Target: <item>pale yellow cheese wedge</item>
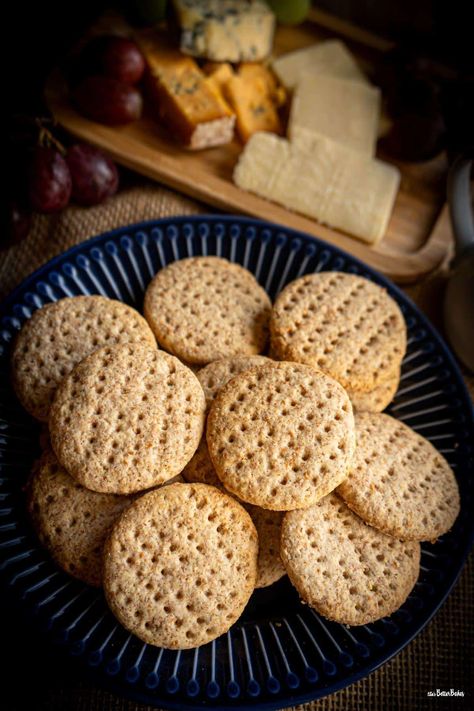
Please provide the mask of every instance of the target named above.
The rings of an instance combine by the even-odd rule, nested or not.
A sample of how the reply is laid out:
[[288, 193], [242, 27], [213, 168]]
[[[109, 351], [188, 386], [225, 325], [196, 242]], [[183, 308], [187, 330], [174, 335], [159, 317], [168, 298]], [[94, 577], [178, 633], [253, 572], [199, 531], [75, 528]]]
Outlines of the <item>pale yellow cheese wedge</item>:
[[339, 40], [328, 40], [282, 55], [272, 61], [272, 69], [286, 88], [293, 89], [301, 75], [307, 68], [314, 74], [322, 73], [332, 76], [355, 81], [361, 83], [369, 83], [362, 71], [344, 43]]
[[377, 88], [356, 82], [320, 74], [314, 75], [306, 71], [297, 83], [292, 102], [288, 130], [288, 135], [291, 141], [297, 143], [302, 139], [306, 140], [315, 134], [324, 136], [371, 157], [375, 154], [381, 98], [380, 92]]
[[367, 243], [377, 243], [384, 235], [390, 217], [400, 181], [400, 173], [396, 167], [375, 159], [368, 158], [331, 140], [323, 138], [313, 138], [304, 145], [295, 145], [273, 134], [260, 132], [252, 136], [245, 147], [234, 170], [233, 178], [237, 186], [355, 236]]

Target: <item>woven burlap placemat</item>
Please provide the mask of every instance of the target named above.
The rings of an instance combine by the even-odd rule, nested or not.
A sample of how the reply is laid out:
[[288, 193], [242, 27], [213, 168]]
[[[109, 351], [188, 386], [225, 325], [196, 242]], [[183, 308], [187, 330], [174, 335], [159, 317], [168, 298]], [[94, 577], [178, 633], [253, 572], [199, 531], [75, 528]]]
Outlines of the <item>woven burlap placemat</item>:
[[[474, 647], [472, 630], [474, 602], [474, 565], [472, 554], [451, 595], [427, 628], [395, 658], [366, 678], [333, 695], [297, 708], [307, 710], [348, 711], [384, 711], [388, 709], [411, 710], [473, 708], [473, 671]], [[166, 216], [207, 212], [206, 207], [172, 191], [150, 183], [141, 183], [122, 191], [103, 205], [87, 209], [70, 207], [58, 216], [35, 216], [30, 234], [25, 241], [0, 254], [0, 299], [5, 296], [30, 273], [56, 254], [94, 235], [127, 224]], [[36, 708], [51, 711], [130, 711], [151, 708], [118, 697], [71, 673], [60, 677], [52, 670], [51, 674], [46, 674], [36, 691]], [[438, 306], [442, 297], [442, 277], [435, 277], [408, 289], [407, 293], [437, 322], [439, 313]], [[465, 697], [432, 697], [427, 694], [438, 689], [464, 691]], [[9, 703], [3, 708], [16, 711], [25, 707]], [[466, 381], [473, 395], [474, 378], [466, 376]]]

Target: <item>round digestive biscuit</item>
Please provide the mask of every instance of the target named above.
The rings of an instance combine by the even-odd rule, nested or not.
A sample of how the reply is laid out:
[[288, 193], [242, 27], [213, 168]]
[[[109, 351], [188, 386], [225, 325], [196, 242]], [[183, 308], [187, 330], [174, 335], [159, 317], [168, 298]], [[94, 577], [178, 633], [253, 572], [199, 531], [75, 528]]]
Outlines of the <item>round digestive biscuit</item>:
[[366, 624], [391, 614], [402, 605], [413, 588], [418, 577], [420, 560], [420, 545], [415, 542], [401, 542], [367, 525], [349, 509], [339, 497], [332, 493], [308, 509], [289, 512], [284, 516], [281, 539], [281, 556], [290, 579], [304, 601], [327, 618], [343, 624], [354, 625]]
[[100, 586], [102, 581], [102, 550], [105, 539], [112, 525], [133, 500], [131, 497], [97, 493], [87, 489], [73, 479], [58, 462], [52, 451], [45, 451], [37, 463], [27, 484], [27, 505], [35, 529], [41, 542], [48, 550], [58, 565], [71, 575], [90, 585]]
[[371, 391], [364, 392], [352, 390], [349, 388], [346, 389], [353, 406], [355, 412], [382, 412], [392, 401], [398, 388], [400, 380], [400, 371], [394, 376], [377, 386]]
[[[280, 579], [285, 573], [279, 554], [281, 522], [283, 514], [278, 511], [271, 511], [249, 504], [243, 504], [251, 516], [257, 530], [259, 543], [258, 570], [256, 588], [268, 586]], [[214, 486], [225, 493], [232, 496], [225, 488], [216, 473], [209, 456], [206, 440], [203, 437], [196, 453], [190, 462], [185, 468], [182, 473], [185, 480], [190, 483], [203, 483]]]
[[327, 272], [307, 275], [289, 284], [278, 297], [273, 308], [270, 327], [272, 350], [280, 360], [287, 360], [305, 363], [321, 369], [340, 382], [343, 386], [355, 391], [369, 391], [393, 377], [398, 371], [406, 349], [406, 325], [399, 307], [383, 288], [359, 276], [336, 272]]
[[220, 390], [209, 412], [207, 426], [207, 441], [211, 460], [226, 489], [244, 501], [272, 510], [288, 510], [310, 506], [335, 488], [346, 476], [352, 460], [355, 443], [355, 432], [352, 407], [344, 389], [330, 377], [304, 364], [281, 362], [258, 367], [235, 376]]
[[[198, 371], [197, 376], [203, 389], [206, 400], [208, 410], [221, 387], [237, 374], [256, 366], [271, 362], [268, 358], [261, 356], [239, 356], [233, 358], [223, 359], [213, 362]], [[222, 483], [218, 477], [210, 459], [206, 440], [204, 436], [192, 458], [183, 471], [183, 476], [187, 481], [204, 483], [222, 488]]]
[[134, 309], [118, 301], [95, 295], [64, 298], [37, 310], [25, 324], [17, 336], [12, 353], [12, 377], [15, 390], [21, 403], [30, 414], [42, 421], [47, 421], [50, 406], [56, 389], [62, 378], [70, 372], [74, 366], [91, 353], [101, 347], [114, 344], [143, 342], [156, 347], [155, 338], [144, 318]]
[[104, 590], [111, 610], [123, 625], [145, 642], [171, 649], [184, 649], [202, 645], [226, 632], [240, 616], [252, 593], [256, 582], [258, 546], [257, 533], [250, 517], [241, 505], [215, 488], [201, 484], [174, 484], [144, 495], [128, 509], [113, 529], [104, 549]]
[[251, 355], [260, 353], [266, 345], [271, 304], [268, 296], [250, 272], [238, 265], [217, 257], [196, 257], [175, 262], [158, 272], [148, 287], [145, 295], [144, 308], [145, 316], [160, 344], [167, 350], [189, 363], [204, 364], [223, 358], [238, 355]]
[[83, 360], [59, 386], [51, 410], [49, 425], [52, 445], [60, 461], [74, 478], [90, 489], [108, 493], [131, 493], [161, 484], [179, 473], [191, 458], [199, 443], [204, 428], [205, 402], [202, 389], [195, 375], [174, 357], [150, 347], [136, 344], [105, 347]]
[[245, 507], [252, 519], [257, 530], [259, 543], [258, 566], [258, 573], [257, 577], [256, 588], [261, 588], [269, 586], [277, 581], [284, 576], [286, 572], [280, 557], [280, 542], [281, 528], [284, 512], [266, 510], [246, 503]]
[[429, 441], [404, 424], [385, 414], [361, 413], [355, 417], [357, 445], [352, 467], [348, 477], [338, 488], [338, 492], [346, 502], [364, 521], [386, 533], [403, 540], [433, 541], [451, 528], [459, 512], [460, 504], [458, 486], [453, 472], [447, 462]]
[[211, 408], [210, 407], [220, 389], [233, 377], [238, 374], [257, 366], [267, 364], [273, 362], [268, 357], [256, 355], [258, 356], [239, 356], [217, 360], [210, 363], [198, 371], [197, 376], [201, 384], [205, 395], [207, 408]]

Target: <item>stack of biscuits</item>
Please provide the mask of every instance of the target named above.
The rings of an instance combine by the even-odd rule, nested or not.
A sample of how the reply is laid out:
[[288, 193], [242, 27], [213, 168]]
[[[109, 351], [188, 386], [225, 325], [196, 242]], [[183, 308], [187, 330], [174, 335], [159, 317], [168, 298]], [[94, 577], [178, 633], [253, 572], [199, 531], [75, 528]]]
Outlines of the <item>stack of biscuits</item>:
[[103, 587], [109, 607], [123, 626], [147, 643], [176, 650], [199, 646], [225, 633], [241, 614], [255, 588], [269, 586], [287, 574], [302, 600], [330, 619], [350, 625], [362, 625], [395, 612], [409, 594], [419, 575], [420, 541], [433, 541], [451, 528], [459, 512], [459, 494], [455, 478], [447, 462], [426, 439], [383, 412], [397, 390], [406, 343], [406, 325], [398, 305], [380, 286], [358, 276], [334, 272], [305, 275], [284, 288], [274, 305], [250, 272], [219, 257], [200, 257], [180, 260], [159, 271], [146, 289], [143, 316], [127, 305], [98, 295], [66, 298], [37, 310], [18, 334], [12, 353], [12, 378], [19, 400], [33, 417], [48, 425], [42, 437], [44, 453], [35, 464], [26, 488], [28, 509], [41, 542], [65, 571], [89, 584]]

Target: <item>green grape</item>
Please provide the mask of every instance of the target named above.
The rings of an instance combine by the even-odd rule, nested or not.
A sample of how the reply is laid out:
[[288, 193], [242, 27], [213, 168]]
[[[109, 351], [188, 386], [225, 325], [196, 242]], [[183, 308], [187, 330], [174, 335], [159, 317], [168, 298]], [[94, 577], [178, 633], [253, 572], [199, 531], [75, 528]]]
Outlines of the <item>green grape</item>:
[[275, 14], [278, 22], [288, 25], [295, 25], [304, 21], [308, 14], [311, 4], [310, 0], [266, 0]]
[[139, 15], [141, 20], [149, 24], [153, 24], [158, 23], [164, 20], [166, 16], [167, 0], [135, 0], [136, 11]]

